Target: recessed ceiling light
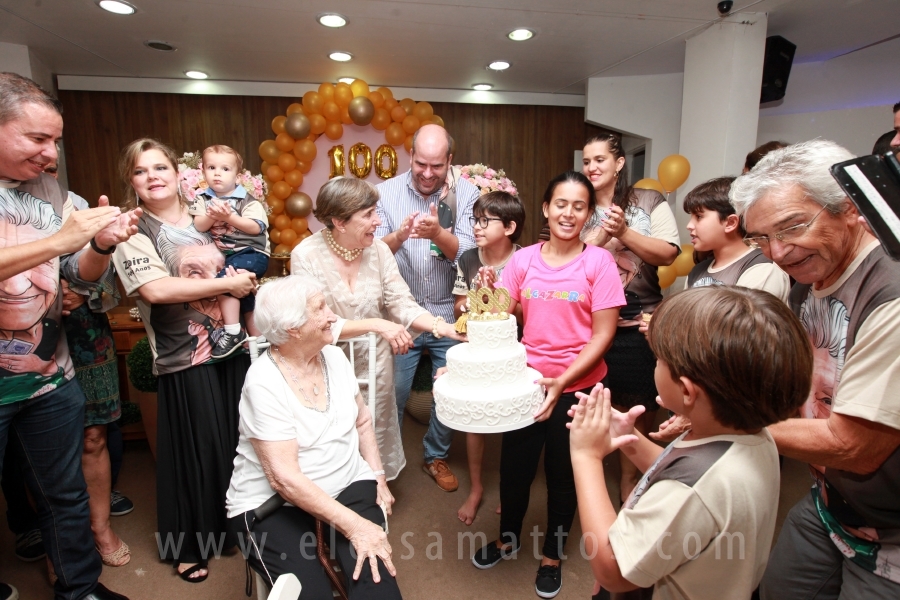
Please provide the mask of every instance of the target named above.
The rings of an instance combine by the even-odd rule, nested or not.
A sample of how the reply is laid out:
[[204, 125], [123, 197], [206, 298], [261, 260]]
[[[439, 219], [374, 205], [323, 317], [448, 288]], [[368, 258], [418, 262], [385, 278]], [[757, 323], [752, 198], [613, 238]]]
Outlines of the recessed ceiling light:
[[352, 54], [345, 52], [333, 52], [329, 54], [329, 58], [335, 61], [342, 62], [346, 62], [352, 60]]
[[523, 28], [519, 28], [512, 31], [508, 34], [509, 39], [516, 41], [524, 41], [530, 39], [534, 36], [534, 32], [531, 30]]
[[185, 75], [190, 78], [200, 80], [208, 78], [208, 74], [204, 72], [200, 71], [193, 70], [185, 71]]
[[122, 15], [130, 15], [136, 13], [136, 8], [127, 2], [120, 0], [101, 0], [97, 3], [100, 8], [112, 13]]
[[160, 51], [171, 52], [176, 50], [176, 48], [170, 44], [166, 42], [158, 40], [148, 40], [143, 43], [148, 47]]
[[506, 61], [494, 61], [488, 65], [488, 68], [498, 71], [506, 70], [510, 67], [510, 63]]
[[334, 28], [344, 27], [347, 23], [347, 19], [342, 15], [334, 13], [326, 13], [318, 16], [318, 22], [324, 26]]
[[486, 91], [491, 90], [493, 86], [490, 84], [484, 83], [481, 83], [473, 85], [473, 89], [477, 90], [478, 91]]
[[355, 82], [355, 78], [349, 77], [343, 77], [338, 80], [339, 82], [344, 83], [350, 85], [354, 80]]

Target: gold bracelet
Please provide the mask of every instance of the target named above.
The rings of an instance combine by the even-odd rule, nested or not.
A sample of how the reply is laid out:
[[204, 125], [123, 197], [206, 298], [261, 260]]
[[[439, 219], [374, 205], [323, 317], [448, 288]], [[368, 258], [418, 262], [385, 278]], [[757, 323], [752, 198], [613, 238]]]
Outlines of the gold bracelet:
[[438, 323], [446, 322], [442, 316], [438, 316], [434, 318], [432, 329], [432, 335], [437, 339], [441, 339], [439, 338], [444, 337], [438, 333], [437, 329]]

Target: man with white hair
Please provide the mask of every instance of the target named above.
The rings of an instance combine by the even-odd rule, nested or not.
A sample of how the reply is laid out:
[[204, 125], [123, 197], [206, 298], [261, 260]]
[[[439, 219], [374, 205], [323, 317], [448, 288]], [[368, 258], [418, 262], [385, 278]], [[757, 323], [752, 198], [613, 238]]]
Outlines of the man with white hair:
[[832, 142], [816, 140], [773, 151], [733, 184], [730, 196], [738, 214], [743, 216], [749, 245], [757, 247], [797, 281], [789, 301], [807, 329], [816, 357], [812, 390], [801, 416], [768, 427], [782, 454], [809, 463], [815, 482], [813, 492], [791, 510], [774, 548], [761, 587], [762, 598], [836, 598], [900, 599], [900, 346], [900, 264], [889, 259], [880, 244], [859, 222], [859, 213], [829, 173], [830, 165], [854, 158], [848, 151]]
[[[54, 588], [56, 600], [128, 600], [100, 585], [101, 561], [94, 547], [82, 461], [85, 397], [74, 378], [74, 371], [61, 325], [62, 296], [59, 283], [61, 273], [71, 283], [87, 289], [106, 274], [114, 247], [136, 232], [139, 212], [123, 213], [101, 196], [98, 208], [75, 212], [63, 189], [44, 169], [57, 160], [57, 143], [62, 133], [61, 105], [29, 79], [10, 73], [0, 73], [0, 465], [9, 435], [17, 436], [25, 458], [27, 479], [38, 506], [42, 537], [57, 578]], [[19, 593], [11, 586], [0, 583], [0, 600], [15, 600]]]

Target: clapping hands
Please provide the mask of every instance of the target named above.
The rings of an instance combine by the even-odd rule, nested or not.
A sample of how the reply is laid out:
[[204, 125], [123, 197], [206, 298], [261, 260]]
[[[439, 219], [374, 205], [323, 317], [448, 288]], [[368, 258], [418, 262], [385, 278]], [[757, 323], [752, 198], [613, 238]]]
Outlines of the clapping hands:
[[615, 450], [637, 442], [639, 438], [633, 433], [635, 420], [645, 411], [644, 406], [636, 406], [624, 413], [612, 408], [610, 391], [598, 382], [589, 395], [576, 393], [579, 403], [571, 408], [567, 413], [574, 419], [566, 425], [570, 430], [570, 446], [573, 457], [578, 454], [600, 460]]

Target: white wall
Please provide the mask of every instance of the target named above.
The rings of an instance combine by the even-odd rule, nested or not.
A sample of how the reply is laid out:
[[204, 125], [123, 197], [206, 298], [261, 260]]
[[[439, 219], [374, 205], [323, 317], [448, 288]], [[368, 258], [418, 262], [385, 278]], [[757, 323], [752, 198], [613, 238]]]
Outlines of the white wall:
[[31, 78], [31, 67], [28, 47], [23, 45], [0, 42], [0, 72], [12, 72], [27, 77]]
[[834, 141], [842, 145], [856, 155], [869, 155], [877, 138], [893, 128], [893, 118], [892, 105], [782, 115], [760, 116], [757, 145], [773, 140], [779, 140], [791, 143], [809, 140], [817, 137]]

